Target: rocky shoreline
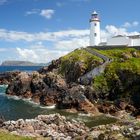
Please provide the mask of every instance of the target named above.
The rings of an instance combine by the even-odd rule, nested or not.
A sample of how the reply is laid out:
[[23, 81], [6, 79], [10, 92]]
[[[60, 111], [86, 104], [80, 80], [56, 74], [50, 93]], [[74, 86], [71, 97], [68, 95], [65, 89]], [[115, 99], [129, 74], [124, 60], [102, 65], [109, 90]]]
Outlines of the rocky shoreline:
[[16, 121], [9, 121], [5, 122], [2, 124], [2, 128], [7, 130], [12, 133], [18, 135], [35, 137], [39, 136], [48, 137], [55, 139], [60, 138], [67, 139], [71, 139], [77, 136], [81, 136], [86, 134], [89, 130], [82, 122], [78, 122], [74, 120], [68, 121], [65, 117], [58, 114], [54, 114], [50, 115], [40, 115], [38, 116], [34, 119], [25, 119], [27, 120], [20, 119]]
[[10, 76], [9, 75], [10, 79], [5, 79], [4, 83], [8, 83], [8, 87], [6, 93], [6, 94], [12, 96], [17, 96], [21, 98], [30, 99], [34, 102], [38, 103], [41, 105], [50, 106], [54, 105], [59, 109], [64, 109], [71, 112], [80, 112], [89, 114], [98, 115], [101, 113], [108, 114], [110, 114], [114, 116], [120, 116], [122, 115], [118, 113], [122, 110], [124, 110], [127, 112], [137, 116], [138, 112], [139, 112], [139, 108], [138, 108], [129, 102], [126, 101], [122, 99], [117, 99], [112, 102], [107, 99], [102, 99], [105, 97], [99, 97], [102, 95], [100, 95], [95, 91], [93, 87], [86, 85], [81, 85], [77, 83], [71, 82], [72, 83], [67, 83], [65, 79], [61, 76], [54, 72], [49, 72], [47, 66], [46, 74], [44, 68], [42, 69], [43, 73], [35, 72], [28, 74], [30, 73], [22, 72], [12, 72]]
[[[140, 96], [140, 72], [139, 70], [140, 54], [139, 50], [129, 49], [120, 50], [120, 49], [114, 51], [110, 50], [105, 51], [100, 50], [109, 56], [115, 58], [105, 68], [103, 73], [93, 78], [89, 84], [90, 85], [82, 85], [79, 80], [79, 78], [95, 68], [96, 67], [102, 64], [102, 60], [96, 57], [82, 49], [77, 49], [69, 54], [52, 62], [50, 65], [39, 70], [31, 73], [23, 72], [14, 72], [4, 73], [0, 79], [0, 84], [8, 84], [8, 87], [5, 93], [10, 96], [17, 96], [21, 98], [31, 99], [32, 101], [37, 103], [41, 105], [48, 106], [56, 105], [56, 109], [63, 109], [71, 112], [75, 112], [94, 115], [105, 114], [109, 114], [118, 118], [119, 118], [119, 121], [113, 124], [103, 125], [96, 126], [91, 129], [80, 123], [76, 122], [79, 128], [81, 128], [82, 132], [74, 130], [68, 129], [73, 134], [68, 134], [59, 130], [53, 132], [59, 136], [62, 132], [65, 139], [76, 139], [76, 137], [81, 137], [87, 140], [90, 135], [91, 139], [108, 140], [117, 139], [115, 140], [128, 139], [139, 139], [140, 123], [137, 119], [140, 118], [140, 102], [139, 104]], [[2, 127], [10, 131], [14, 131], [15, 126], [18, 122], [10, 121]], [[38, 120], [39, 115], [38, 117], [32, 120], [31, 121], [32, 130], [36, 131], [34, 122], [44, 123], [44, 120]], [[45, 124], [41, 125], [41, 128], [45, 126], [44, 130], [50, 129], [54, 130], [50, 124], [54, 124], [50, 121], [49, 125]], [[68, 123], [62, 116], [56, 115], [58, 119], [56, 123], [62, 117], [64, 121], [62, 121], [64, 126]], [[16, 131], [15, 134], [23, 131], [22, 125], [21, 128], [17, 125], [17, 129], [19, 132]], [[23, 126], [27, 124], [28, 120], [22, 120]], [[73, 122], [72, 122], [70, 126], [74, 127], [74, 128], [79, 130]], [[55, 128], [59, 129], [59, 125], [54, 123]], [[49, 116], [45, 116], [45, 119], [48, 120]], [[50, 118], [54, 118], [53, 114]], [[44, 136], [48, 136], [47, 134]]]
[[25, 119], [27, 120], [20, 119], [16, 121], [8, 121], [1, 123], [1, 128], [5, 130], [7, 130], [12, 134], [23, 136], [34, 137], [44, 137], [49, 139], [50, 140], [72, 140], [70, 139], [79, 140], [83, 140], [81, 139], [88, 140], [92, 139], [95, 140], [131, 140], [129, 139], [139, 140], [140, 136], [140, 121], [135, 119], [130, 118], [126, 120], [119, 120], [114, 124], [100, 125], [90, 128], [86, 127], [84, 123], [74, 120], [69, 120], [65, 117], [58, 114], [53, 114], [49, 115], [40, 115], [33, 119]]

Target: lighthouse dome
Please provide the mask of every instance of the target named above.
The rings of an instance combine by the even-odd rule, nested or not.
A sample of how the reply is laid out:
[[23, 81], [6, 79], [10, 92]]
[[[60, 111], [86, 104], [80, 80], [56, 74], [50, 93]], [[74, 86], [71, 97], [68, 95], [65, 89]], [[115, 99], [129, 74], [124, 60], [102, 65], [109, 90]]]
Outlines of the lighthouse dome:
[[98, 14], [95, 10], [92, 14], [94, 17], [94, 15], [98, 15]]

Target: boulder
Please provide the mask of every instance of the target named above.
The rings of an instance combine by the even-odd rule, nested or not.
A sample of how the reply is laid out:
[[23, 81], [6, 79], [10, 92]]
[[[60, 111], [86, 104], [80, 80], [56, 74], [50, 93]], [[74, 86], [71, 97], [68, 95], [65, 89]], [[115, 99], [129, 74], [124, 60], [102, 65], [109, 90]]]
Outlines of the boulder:
[[59, 107], [60, 106], [63, 108], [72, 109], [70, 108], [75, 108], [79, 111], [84, 111], [82, 112], [96, 114], [98, 113], [98, 109], [88, 100], [84, 94], [85, 93], [85, 89], [81, 86], [80, 85], [76, 85], [76, 86], [71, 87], [73, 88], [68, 89], [67, 93], [64, 95], [63, 95], [62, 99], [59, 103]]
[[30, 86], [31, 82], [31, 78], [28, 73], [24, 72], [20, 72], [15, 78], [16, 79], [9, 84], [9, 85], [6, 93], [10, 95], [15, 95], [24, 97], [25, 96], [26, 98], [30, 98], [32, 95]]
[[10, 71], [12, 72], [8, 72], [0, 73], [0, 83], [1, 85], [4, 84], [8, 85], [10, 83], [14, 80], [15, 80], [15, 77], [21, 72], [17, 71]]

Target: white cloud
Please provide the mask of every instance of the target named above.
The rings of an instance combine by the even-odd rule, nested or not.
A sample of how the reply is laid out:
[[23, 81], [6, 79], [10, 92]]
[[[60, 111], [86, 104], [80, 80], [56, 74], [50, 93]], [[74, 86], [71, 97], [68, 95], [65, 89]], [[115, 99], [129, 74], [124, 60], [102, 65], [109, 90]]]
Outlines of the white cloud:
[[51, 61], [51, 60], [59, 58], [59, 57], [64, 55], [68, 53], [68, 51], [61, 51], [56, 49], [50, 50], [45, 46], [37, 44], [33, 45], [25, 49], [21, 48], [20, 47], [16, 48], [17, 52], [17, 54], [20, 60], [30, 61], [39, 63], [43, 62], [41, 63], [46, 63]]
[[2, 5], [8, 2], [7, 0], [0, 0], [0, 5]]
[[134, 22], [129, 23], [131, 22], [125, 22], [123, 25], [124, 28], [128, 28], [135, 27], [139, 25], [139, 22], [137, 21], [132, 21]]
[[106, 29], [106, 30], [111, 36], [116, 35], [121, 35], [119, 34], [123, 35], [127, 35], [127, 32], [125, 28], [118, 28], [113, 25], [107, 25], [105, 29]]
[[[16, 42], [17, 41], [25, 41], [27, 45], [28, 44], [32, 44], [34, 45], [23, 46], [21, 47], [19, 46], [15, 49], [19, 60], [29, 60], [35, 62], [48, 62], [52, 60], [52, 59], [56, 59], [63, 55], [64, 55], [73, 50], [80, 47], [84, 47], [89, 45], [89, 29], [77, 30], [76, 29], [66, 30], [54, 32], [46, 32], [32, 33], [13, 31], [9, 31], [4, 29], [0, 29], [0, 38], [1, 40], [12, 41]], [[128, 32], [127, 28], [121, 27], [117, 27], [113, 25], [107, 25], [104, 30], [101, 30], [101, 37], [102, 41], [106, 41], [107, 38], [117, 35], [133, 35], [140, 34], [136, 31], [132, 32]], [[48, 40], [49, 42], [49, 46], [43, 44], [47, 44]], [[4, 49], [1, 49], [0, 51], [4, 51]]]
[[134, 21], [133, 24], [133, 26], [138, 26], [139, 24], [139, 22], [138, 21]]
[[89, 34], [89, 30], [67, 30], [55, 32], [42, 32], [31, 34], [32, 33], [23, 32], [13, 31], [9, 31], [5, 29], [0, 29], [0, 38], [1, 40], [12, 41], [21, 41], [21, 40], [29, 42], [36, 41], [55, 41], [69, 38], [82, 37], [87, 36]]
[[89, 38], [88, 37], [84, 37], [82, 38], [75, 38], [68, 40], [62, 40], [55, 43], [55, 47], [57, 50], [64, 51], [64, 50], [69, 52], [75, 49], [80, 47], [84, 47], [88, 45], [89, 41]]
[[[77, 30], [78, 29], [65, 30], [54, 32], [43, 32], [33, 33], [23, 32], [15, 31], [11, 31], [4, 29], [0, 29], [0, 38], [1, 40], [17, 42], [16, 41], [34, 42], [40, 42], [44, 41], [59, 42], [60, 44], [60, 41], [64, 42], [77, 40], [79, 42], [80, 42], [79, 39], [82, 40], [89, 37], [89, 29]], [[104, 30], [101, 30], [101, 36], [102, 40], [104, 40], [109, 37], [117, 35], [133, 35], [140, 34], [136, 31], [132, 32], [128, 32], [127, 29], [128, 28], [121, 27], [117, 27], [113, 25], [107, 25]], [[132, 23], [135, 24], [139, 24], [136, 22]]]
[[43, 9], [42, 11], [41, 9], [40, 15], [48, 19], [51, 19], [54, 13], [54, 10], [52, 9]]
[[126, 28], [131, 27], [131, 23], [127, 22], [125, 22], [123, 26], [124, 27]]
[[41, 9], [43, 10], [37, 9], [33, 9], [31, 10], [26, 12], [25, 14], [26, 16], [34, 14], [39, 15], [46, 18], [47, 19], [51, 19], [55, 12], [53, 9]]
[[127, 28], [121, 27], [117, 27], [113, 25], [107, 25], [104, 30], [101, 30], [101, 40], [104, 41], [105, 41], [109, 38], [113, 36], [122, 35], [128, 36], [131, 35], [136, 35], [140, 34], [140, 33], [136, 31], [130, 32], [127, 31]]
[[29, 60], [36, 61], [34, 60], [38, 59], [38, 57], [34, 51], [30, 49], [25, 49], [17, 48], [17, 52], [19, 53], [19, 56], [25, 60]]
[[0, 52], [4, 52], [8, 50], [5, 48], [0, 48]]

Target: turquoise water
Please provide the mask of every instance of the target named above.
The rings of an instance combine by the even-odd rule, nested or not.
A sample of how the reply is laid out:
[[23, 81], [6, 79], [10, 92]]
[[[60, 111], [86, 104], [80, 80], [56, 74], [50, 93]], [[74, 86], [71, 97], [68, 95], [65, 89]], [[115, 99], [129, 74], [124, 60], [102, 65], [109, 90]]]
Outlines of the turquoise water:
[[102, 115], [103, 116], [93, 117], [85, 116], [74, 113], [69, 113], [61, 110], [55, 109], [51, 109], [41, 106], [38, 104], [36, 104], [28, 100], [19, 99], [18, 97], [12, 97], [5, 94], [6, 88], [6, 86], [0, 86], [0, 115], [2, 115], [5, 119], [6, 120], [16, 120], [21, 118], [25, 119], [29, 118], [27, 119], [33, 118], [40, 114], [47, 114], [58, 113], [65, 116], [69, 119], [74, 119], [82, 121], [86, 123], [86, 125], [90, 127], [95, 126], [100, 124], [104, 124], [111, 123], [116, 121], [116, 119], [107, 117]]
[[[19, 99], [18, 97], [14, 96], [12, 96], [12, 97], [5, 94], [6, 88], [8, 87], [1, 85], [0, 86], [0, 115], [4, 117], [6, 121], [7, 120], [16, 120], [21, 118], [26, 119], [34, 118], [35, 117], [40, 114], [49, 114], [58, 113], [65, 116], [69, 119], [74, 119], [82, 121], [86, 123], [86, 125], [90, 127], [95, 126], [100, 124], [104, 124], [111, 123], [116, 121], [116, 119], [107, 117], [103, 115], [102, 116], [94, 117], [90, 117], [81, 115], [74, 113], [70, 113], [60, 110], [53, 108], [55, 109], [50, 109], [39, 105], [34, 103], [29, 100], [27, 100]], [[0, 72], [11, 71], [15, 70], [26, 71], [30, 72], [33, 71], [37, 70], [41, 68], [40, 66], [4, 66], [0, 66]]]

